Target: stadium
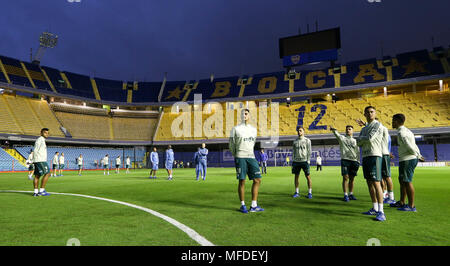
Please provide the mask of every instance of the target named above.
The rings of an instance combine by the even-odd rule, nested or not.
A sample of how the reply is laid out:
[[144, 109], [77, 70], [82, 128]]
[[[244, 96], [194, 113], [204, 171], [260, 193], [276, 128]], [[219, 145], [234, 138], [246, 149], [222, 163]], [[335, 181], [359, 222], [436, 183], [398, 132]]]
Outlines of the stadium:
[[[448, 179], [450, 158], [450, 50], [448, 43], [418, 50], [404, 50], [398, 53], [380, 56], [375, 51], [372, 57], [344, 62], [322, 58], [300, 65], [290, 53], [291, 66], [281, 66], [273, 72], [216, 77], [212, 75], [185, 80], [157, 79], [151, 81], [114, 79], [80, 73], [46, 64], [45, 56], [38, 60], [26, 60], [0, 52], [0, 199], [2, 206], [0, 246], [62, 246], [76, 244], [85, 246], [366, 246], [373, 242], [386, 246], [448, 246], [450, 234], [448, 220], [450, 183]], [[398, 211], [385, 204], [386, 221], [378, 223], [363, 213], [372, 206], [361, 166], [355, 178], [354, 194], [358, 200], [343, 202], [340, 144], [330, 128], [335, 128], [341, 134], [345, 134], [347, 125], [353, 125], [356, 140], [363, 129], [354, 121], [364, 118], [364, 109], [368, 106], [376, 107], [378, 121], [386, 127], [392, 141], [390, 167], [396, 201], [400, 198], [399, 171], [399, 139], [392, 122], [393, 115], [400, 113], [406, 116], [405, 126], [413, 132], [417, 146], [425, 161], [419, 162], [414, 172], [417, 212], [410, 213]], [[236, 175], [236, 160], [230, 148], [230, 135], [234, 127], [240, 124], [243, 109], [250, 112], [249, 124], [258, 130], [254, 150], [255, 160], [261, 161], [261, 148], [267, 155], [267, 173], [262, 174], [258, 202], [265, 211], [244, 214], [240, 211]], [[51, 196], [33, 197], [33, 182], [27, 177], [30, 163], [28, 159], [43, 128], [48, 128], [49, 136], [46, 140], [47, 163], [52, 173], [45, 188]], [[300, 127], [311, 142], [310, 170], [312, 183], [312, 198], [306, 198], [307, 184], [301, 172], [299, 198], [292, 198], [294, 186], [292, 170], [293, 148]], [[194, 154], [203, 142], [208, 150], [206, 178], [197, 179]], [[65, 153], [63, 172], [53, 175], [55, 164], [53, 159], [56, 152]], [[170, 177], [166, 169], [167, 149], [170, 144], [173, 150], [173, 168]], [[155, 179], [151, 178], [153, 147], [157, 150], [159, 161]], [[250, 203], [251, 184], [249, 179], [245, 189], [247, 207]], [[52, 50], [41, 40], [40, 47], [50, 54]], [[47, 33], [42, 36], [48, 42], [57, 39]], [[107, 153], [110, 165], [105, 169], [103, 161]], [[318, 155], [323, 169], [316, 169]], [[129, 172], [126, 165], [126, 158], [130, 158]], [[77, 160], [81, 153], [82, 163]]]

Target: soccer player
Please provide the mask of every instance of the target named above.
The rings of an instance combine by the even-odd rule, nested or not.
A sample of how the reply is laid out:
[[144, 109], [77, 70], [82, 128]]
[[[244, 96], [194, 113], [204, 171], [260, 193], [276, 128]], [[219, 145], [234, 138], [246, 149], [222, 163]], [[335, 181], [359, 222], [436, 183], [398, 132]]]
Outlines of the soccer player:
[[201, 148], [198, 152], [199, 158], [199, 166], [200, 172], [202, 175], [202, 180], [206, 180], [207, 162], [208, 149], [206, 148], [206, 144], [204, 143], [201, 144]]
[[263, 174], [267, 174], [267, 164], [268, 156], [264, 151], [264, 149], [261, 149], [260, 154], [260, 160], [259, 164], [260, 162], [261, 172]]
[[197, 151], [197, 152], [194, 153], [194, 160], [196, 176], [196, 180], [198, 181], [199, 179], [200, 173], [199, 156], [200, 146]]
[[115, 159], [116, 167], [115, 173], [117, 173], [118, 175], [119, 171], [121, 162], [120, 155]]
[[59, 167], [59, 157], [58, 159], [59, 152], [55, 152], [55, 154], [52, 160], [52, 165], [53, 173], [51, 173], [51, 177], [55, 177], [57, 176], [57, 172]]
[[[49, 128], [43, 128], [40, 133], [41, 135], [35, 142], [33, 152], [34, 150], [33, 156], [34, 172], [35, 176], [34, 181], [34, 197], [39, 196], [48, 196], [51, 194], [46, 192], [45, 187], [50, 175], [50, 170], [47, 161], [47, 149], [45, 140], [49, 135]], [[40, 188], [39, 187], [39, 179], [42, 177]]]
[[294, 178], [295, 192], [292, 197], [296, 198], [300, 196], [299, 191], [299, 178], [301, 170], [303, 170], [307, 181], [308, 191], [306, 198], [311, 199], [312, 197], [312, 189], [310, 173], [310, 160], [312, 151], [311, 146], [311, 140], [305, 137], [305, 132], [303, 127], [297, 127], [298, 138], [293, 142], [293, 153], [292, 174], [294, 174]]
[[65, 162], [64, 153], [61, 153], [61, 156], [59, 158], [59, 176], [63, 176], [62, 174], [65, 164]]
[[158, 169], [159, 161], [159, 156], [157, 152], [157, 148], [155, 146], [153, 149], [153, 152], [151, 152], [150, 158], [152, 165], [152, 170], [151, 170], [149, 179], [156, 179], [156, 173]]
[[[398, 151], [399, 155], [399, 178], [401, 195], [399, 201], [390, 205], [393, 207], [399, 207], [398, 210], [416, 212], [415, 202], [414, 204], [415, 190], [412, 181], [416, 165], [417, 167], [418, 160], [422, 162], [426, 160], [422, 156], [418, 147], [415, 142], [415, 138], [413, 133], [409, 129], [404, 126], [405, 120], [405, 116], [402, 114], [395, 114], [392, 119], [392, 127], [398, 130], [397, 140], [399, 145]], [[405, 204], [406, 196], [408, 197], [408, 204]]]
[[245, 186], [246, 176], [248, 175], [249, 180], [253, 180], [252, 191], [252, 200], [250, 212], [260, 212], [265, 210], [259, 206], [258, 207], [257, 201], [261, 179], [262, 178], [258, 163], [255, 158], [253, 149], [256, 141], [257, 133], [257, 129], [250, 124], [250, 109], [243, 109], [241, 112], [241, 118], [242, 122], [238, 125], [232, 128], [229, 140], [229, 148], [235, 160], [237, 179], [239, 180], [238, 187], [238, 193], [241, 204], [240, 211], [243, 213], [248, 213], [245, 203]]
[[316, 171], [319, 171], [319, 168], [321, 172], [322, 170], [322, 156], [321, 158], [319, 154], [316, 159], [316, 164], [317, 166]]
[[109, 171], [109, 156], [107, 153], [104, 158], [102, 160], [103, 167], [104, 171], [104, 175], [106, 175], [106, 169], [107, 171], [108, 176], [110, 174]]
[[383, 203], [388, 204], [395, 203], [394, 196], [393, 185], [391, 177], [390, 165], [391, 159], [391, 138], [388, 130], [384, 125], [380, 124], [383, 133], [382, 144], [382, 180], [381, 185], [383, 189]]
[[166, 169], [168, 173], [168, 180], [173, 180], [172, 171], [174, 159], [174, 153], [171, 145], [168, 145], [168, 148], [166, 149], [165, 166]]
[[28, 178], [29, 180], [33, 180], [34, 165], [33, 164], [33, 150], [30, 150], [30, 153], [26, 161], [26, 165], [28, 166]]
[[342, 185], [343, 190], [344, 194], [344, 201], [347, 202], [350, 200], [356, 200], [353, 194], [354, 178], [357, 174], [359, 168], [360, 154], [356, 139], [353, 138], [353, 134], [354, 128], [350, 125], [346, 125], [346, 135], [344, 136], [339, 134], [335, 127], [330, 127], [330, 129], [336, 137], [338, 141], [340, 146], [341, 162], [341, 173], [343, 178]]
[[369, 211], [362, 213], [368, 215], [377, 215], [373, 220], [380, 221], [385, 221], [386, 219], [383, 208], [383, 192], [380, 183], [382, 179], [381, 175], [382, 153], [382, 140], [383, 134], [380, 122], [376, 121], [376, 109], [372, 106], [367, 106], [364, 110], [364, 115], [367, 121], [367, 124], [360, 119], [356, 120], [359, 125], [364, 126], [361, 131], [357, 140], [357, 144], [362, 148], [362, 164], [364, 176], [366, 180], [371, 198], [373, 206]]
[[78, 173], [79, 176], [81, 176], [83, 165], [83, 157], [81, 153], [77, 159]]
[[129, 173], [129, 170], [131, 166], [131, 160], [129, 156], [127, 156], [125, 165], [126, 169], [126, 173]]

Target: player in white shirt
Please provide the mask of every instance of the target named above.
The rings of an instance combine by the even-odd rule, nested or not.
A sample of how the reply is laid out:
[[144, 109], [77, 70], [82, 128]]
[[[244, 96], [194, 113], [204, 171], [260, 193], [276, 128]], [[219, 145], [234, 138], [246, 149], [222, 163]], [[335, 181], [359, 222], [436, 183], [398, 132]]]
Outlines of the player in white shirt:
[[64, 153], [61, 153], [61, 154], [59, 158], [59, 176], [63, 176], [62, 173], [65, 166], [65, 162]]
[[361, 130], [358, 138], [357, 139], [357, 145], [361, 147], [362, 151], [362, 162], [364, 178], [365, 178], [368, 185], [370, 195], [372, 200], [373, 208], [362, 214], [371, 215], [376, 215], [375, 221], [385, 221], [386, 219], [383, 208], [383, 191], [381, 185], [382, 175], [381, 177], [382, 153], [382, 143], [383, 133], [380, 122], [376, 120], [376, 109], [372, 106], [367, 106], [364, 110], [364, 115], [367, 121], [367, 124], [358, 118], [357, 123], [364, 126]]
[[129, 156], [127, 156], [126, 161], [126, 173], [129, 173], [129, 170], [131, 166], [131, 160]]
[[103, 159], [102, 158], [102, 163], [104, 171], [104, 175], [106, 175], [106, 169], [107, 171], [108, 176], [110, 174], [109, 171], [109, 157], [107, 153]]
[[81, 153], [77, 159], [78, 173], [79, 176], [81, 176], [81, 174], [83, 166], [83, 157]]
[[31, 150], [29, 155], [26, 161], [26, 164], [28, 168], [28, 176], [29, 180], [33, 180], [34, 165], [33, 164], [33, 151]]
[[120, 154], [115, 160], [115, 161], [116, 168], [115, 173], [117, 173], [118, 175], [120, 167], [121, 163]]
[[[50, 170], [47, 161], [47, 149], [46, 145], [45, 140], [49, 135], [49, 129], [44, 127], [41, 131], [41, 135], [36, 141], [33, 150], [34, 151], [33, 156], [34, 172], [35, 176], [33, 184], [34, 184], [34, 197], [39, 196], [49, 196], [50, 194], [46, 192], [45, 187], [50, 175]], [[39, 189], [39, 180], [42, 176], [41, 185]]]
[[[405, 118], [404, 114], [395, 114], [392, 119], [392, 127], [398, 130], [397, 141], [399, 146], [398, 150], [399, 160], [399, 179], [401, 191], [400, 201], [390, 204], [391, 207], [399, 207], [398, 210], [416, 212], [415, 202], [414, 204], [415, 190], [412, 181], [415, 169], [419, 161], [424, 162], [425, 158], [421, 154], [419, 149], [415, 142], [415, 138], [413, 133], [409, 129], [404, 126]], [[404, 201], [408, 198], [408, 204]]]
[[59, 168], [59, 152], [55, 152], [55, 154], [52, 160], [52, 165], [53, 173], [51, 173], [51, 177], [55, 177], [57, 176], [57, 172]]

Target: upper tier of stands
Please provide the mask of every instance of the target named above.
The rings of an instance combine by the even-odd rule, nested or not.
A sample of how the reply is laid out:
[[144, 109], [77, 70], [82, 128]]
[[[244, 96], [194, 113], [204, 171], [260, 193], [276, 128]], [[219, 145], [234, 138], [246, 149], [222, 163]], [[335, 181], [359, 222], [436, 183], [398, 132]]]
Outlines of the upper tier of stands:
[[[276, 108], [258, 108], [254, 102], [242, 103], [233, 103], [234, 110], [230, 110], [232, 103], [215, 104], [210, 107], [206, 104], [202, 106], [203, 111], [192, 111], [176, 113], [176, 109], [172, 113], [172, 107], [165, 107], [155, 137], [155, 141], [168, 141], [228, 138], [231, 128], [239, 122], [238, 115], [240, 108], [249, 108], [252, 115], [251, 124], [258, 128], [258, 137], [271, 135], [288, 136], [296, 135], [297, 126], [303, 126], [307, 134], [329, 134], [331, 125], [343, 133], [347, 125], [354, 125], [356, 133], [360, 131], [360, 127], [356, 126], [355, 119], [360, 118], [364, 120], [363, 111], [366, 106], [371, 105], [376, 107], [378, 118], [388, 129], [392, 129], [391, 121], [394, 114], [401, 113], [406, 115], [406, 126], [410, 128], [420, 128], [443, 127], [450, 125], [450, 92], [419, 93], [405, 93], [396, 95], [382, 96], [367, 98], [356, 98], [333, 102], [280, 104], [277, 112]], [[277, 115], [272, 117], [272, 112]]]
[[306, 70], [296, 74], [294, 79], [289, 79], [285, 72], [279, 72], [219, 78], [213, 80], [207, 79], [182, 81], [150, 82], [111, 80], [63, 71], [48, 67], [35, 65], [0, 55], [0, 82], [13, 84], [96, 100], [126, 103], [148, 103], [186, 101], [192, 101], [195, 94], [202, 94], [203, 100], [208, 99], [216, 100], [241, 97], [253, 96], [272, 97], [282, 93], [292, 93], [327, 88], [336, 88], [383, 82], [390, 82], [407, 79], [450, 73], [450, 54], [449, 49], [435, 49], [431, 51], [423, 50], [398, 54], [385, 62], [386, 58], [380, 59], [374, 58], [350, 62], [338, 67], [338, 72], [330, 68], [315, 70]]

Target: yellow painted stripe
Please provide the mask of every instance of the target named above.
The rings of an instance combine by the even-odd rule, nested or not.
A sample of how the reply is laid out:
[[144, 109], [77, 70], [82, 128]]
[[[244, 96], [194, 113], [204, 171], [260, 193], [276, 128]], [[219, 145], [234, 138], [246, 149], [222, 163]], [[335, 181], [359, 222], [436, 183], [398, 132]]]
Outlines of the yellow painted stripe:
[[4, 75], [8, 83], [11, 84], [11, 81], [2, 62], [0, 59], [0, 68]]
[[44, 69], [40, 67], [41, 70], [43, 75], [53, 91], [53, 92], [57, 93], [57, 92], [53, 84], [49, 78], [47, 74]]
[[22, 66], [23, 70], [25, 73], [31, 84], [33, 88], [36, 88], [35, 84], [28, 71], [24, 63], [22, 62], [20, 62], [21, 66]]
[[62, 78], [65, 82], [67, 84], [67, 88], [73, 89], [70, 83], [70, 82], [65, 74], [66, 73], [60, 72], [60, 74]]

